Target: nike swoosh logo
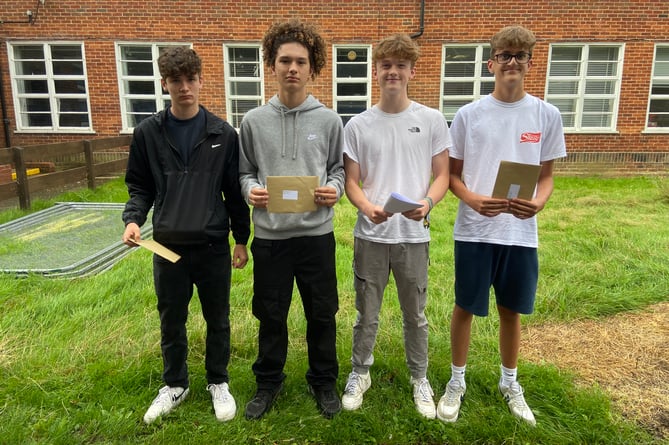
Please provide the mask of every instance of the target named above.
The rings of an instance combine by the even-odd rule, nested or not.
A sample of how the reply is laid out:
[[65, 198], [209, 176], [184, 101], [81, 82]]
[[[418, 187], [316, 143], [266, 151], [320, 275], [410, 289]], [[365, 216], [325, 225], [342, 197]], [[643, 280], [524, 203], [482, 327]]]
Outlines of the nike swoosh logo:
[[[183, 395], [185, 392], [185, 390], [180, 393], [180, 394], [172, 396], [172, 401], [175, 402], [176, 402], [181, 399]], [[220, 145], [219, 143], [218, 145]]]
[[217, 148], [221, 146], [223, 144], [214, 144], [210, 147], [213, 149], [213, 148]]

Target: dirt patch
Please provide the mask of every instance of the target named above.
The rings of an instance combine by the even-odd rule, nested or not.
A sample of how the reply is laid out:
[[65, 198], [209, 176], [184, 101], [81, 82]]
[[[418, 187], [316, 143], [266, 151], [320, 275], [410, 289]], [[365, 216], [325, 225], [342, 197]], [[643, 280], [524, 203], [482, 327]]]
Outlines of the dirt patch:
[[577, 384], [586, 385], [596, 384], [609, 393], [616, 408], [626, 417], [639, 423], [659, 438], [669, 438], [669, 334], [669, 301], [652, 306], [643, 312], [622, 314], [602, 320], [587, 320], [566, 324], [550, 324], [523, 328], [521, 354], [524, 359], [537, 363], [549, 362], [574, 372], [580, 377]]

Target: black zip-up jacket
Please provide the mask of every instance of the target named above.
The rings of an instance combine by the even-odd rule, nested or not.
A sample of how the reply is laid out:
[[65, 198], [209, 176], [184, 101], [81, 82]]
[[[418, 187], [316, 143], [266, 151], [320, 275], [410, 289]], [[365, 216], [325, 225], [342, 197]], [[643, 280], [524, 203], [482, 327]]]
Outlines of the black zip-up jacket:
[[226, 122], [202, 107], [205, 112], [206, 134], [190, 153], [187, 164], [184, 163], [178, 150], [168, 141], [166, 126], [167, 109], [145, 119], [135, 128], [131, 142], [125, 180], [130, 198], [127, 202], [122, 217], [124, 224], [133, 222], [142, 227], [153, 204], [153, 238], [158, 242], [169, 245], [196, 245], [227, 242], [231, 230], [236, 244], [247, 244], [250, 234], [249, 208], [242, 196], [238, 175], [239, 139], [237, 132]]

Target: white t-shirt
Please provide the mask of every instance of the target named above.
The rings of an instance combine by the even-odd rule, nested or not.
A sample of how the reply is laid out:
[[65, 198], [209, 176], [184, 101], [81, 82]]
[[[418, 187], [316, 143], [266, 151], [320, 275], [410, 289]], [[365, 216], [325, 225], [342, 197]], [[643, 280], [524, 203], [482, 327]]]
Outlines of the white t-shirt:
[[[451, 134], [454, 146], [449, 156], [463, 161], [462, 179], [469, 190], [482, 195], [491, 196], [500, 160], [535, 164], [567, 156], [560, 112], [556, 107], [532, 95], [526, 94], [522, 99], [514, 103], [501, 102], [490, 95], [459, 109], [451, 125]], [[496, 244], [538, 247], [538, 240], [536, 216], [526, 220], [521, 220], [509, 214], [501, 214], [495, 217], [482, 216], [461, 200], [454, 228], [454, 240], [459, 241], [484, 242]]]
[[[360, 166], [362, 189], [368, 200], [376, 205], [383, 206], [391, 193], [396, 192], [416, 201], [423, 199], [429, 188], [432, 176], [432, 157], [451, 148], [451, 141], [446, 120], [440, 112], [413, 101], [408, 108], [402, 112], [393, 114], [384, 113], [376, 106], [353, 117], [344, 128], [345, 137], [344, 154]], [[384, 223], [374, 224], [359, 210], [353, 236], [375, 242], [384, 243], [417, 243], [430, 241], [429, 229], [424, 228], [422, 221], [411, 220], [399, 214], [395, 214]]]

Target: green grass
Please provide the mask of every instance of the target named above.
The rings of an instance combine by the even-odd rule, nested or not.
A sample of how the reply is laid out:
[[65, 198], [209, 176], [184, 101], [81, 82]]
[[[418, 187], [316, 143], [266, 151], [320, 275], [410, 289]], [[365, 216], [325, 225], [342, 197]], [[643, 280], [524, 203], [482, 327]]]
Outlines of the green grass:
[[[468, 392], [457, 424], [421, 419], [413, 407], [402, 342], [401, 317], [394, 288], [389, 286], [384, 304], [372, 373], [373, 383], [359, 412], [344, 412], [330, 421], [319, 416], [305, 383], [306, 362], [305, 327], [299, 298], [295, 298], [289, 317], [290, 341], [285, 388], [272, 411], [255, 423], [243, 418], [243, 408], [255, 390], [251, 367], [257, 352], [257, 323], [251, 314], [252, 264], [232, 274], [232, 326], [231, 389], [237, 400], [238, 416], [228, 423], [218, 423], [213, 415], [204, 372], [204, 326], [197, 297], [193, 299], [189, 321], [191, 393], [182, 406], [158, 423], [146, 427], [140, 419], [161, 385], [162, 366], [159, 343], [159, 324], [152, 282], [150, 253], [138, 249], [102, 275], [64, 281], [34, 276], [18, 279], [8, 275], [0, 276], [0, 438], [0, 444], [367, 444], [543, 443], [550, 444], [633, 444], [654, 442], [651, 435], [613, 409], [608, 395], [598, 388], [575, 386], [573, 373], [550, 364], [534, 364], [521, 360], [518, 373], [539, 424], [534, 429], [513, 419], [496, 390], [499, 364], [496, 315], [475, 320], [468, 369]], [[664, 178], [592, 179], [557, 178], [555, 195], [540, 217], [540, 278], [535, 315], [522, 318], [525, 324], [600, 318], [622, 312], [638, 310], [669, 299], [669, 183]], [[430, 323], [430, 366], [428, 375], [439, 398], [450, 375], [449, 319], [452, 308], [452, 229], [457, 201], [451, 195], [435, 208], [432, 220], [429, 317]], [[339, 389], [343, 388], [350, 366], [351, 329], [355, 316], [351, 268], [354, 208], [345, 200], [337, 206], [336, 228], [340, 305], [338, 317]], [[122, 180], [115, 180], [96, 189], [71, 192], [52, 200], [33, 202], [34, 211], [61, 201], [124, 202], [127, 196]], [[0, 211], [0, 224], [26, 214], [23, 210]], [[119, 219], [118, 236], [123, 232]]]

